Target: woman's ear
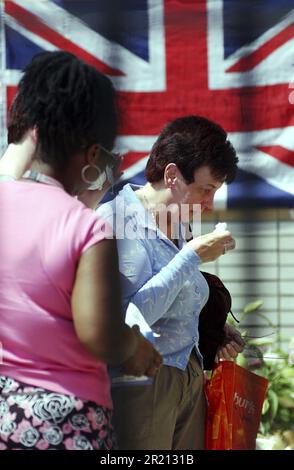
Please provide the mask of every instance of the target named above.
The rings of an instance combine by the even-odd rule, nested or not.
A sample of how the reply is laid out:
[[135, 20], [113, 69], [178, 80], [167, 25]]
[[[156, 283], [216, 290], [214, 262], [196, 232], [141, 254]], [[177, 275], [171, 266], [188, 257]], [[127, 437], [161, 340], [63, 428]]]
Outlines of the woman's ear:
[[166, 187], [171, 188], [174, 186], [177, 180], [179, 175], [179, 171], [177, 165], [174, 163], [170, 163], [165, 167], [164, 176], [164, 182]]
[[99, 160], [101, 150], [98, 144], [92, 144], [85, 152], [85, 163], [92, 166], [95, 165], [97, 165], [97, 161]]
[[37, 145], [38, 139], [38, 128], [35, 126], [30, 132], [31, 137], [35, 145]]

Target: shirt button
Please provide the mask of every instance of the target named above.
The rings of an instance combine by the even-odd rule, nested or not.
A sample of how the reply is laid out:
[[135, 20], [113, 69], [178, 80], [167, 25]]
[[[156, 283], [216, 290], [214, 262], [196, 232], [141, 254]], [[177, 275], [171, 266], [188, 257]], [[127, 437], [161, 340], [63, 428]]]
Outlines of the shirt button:
[[198, 337], [194, 336], [193, 335], [192, 340], [195, 344], [197, 340], [197, 338]]

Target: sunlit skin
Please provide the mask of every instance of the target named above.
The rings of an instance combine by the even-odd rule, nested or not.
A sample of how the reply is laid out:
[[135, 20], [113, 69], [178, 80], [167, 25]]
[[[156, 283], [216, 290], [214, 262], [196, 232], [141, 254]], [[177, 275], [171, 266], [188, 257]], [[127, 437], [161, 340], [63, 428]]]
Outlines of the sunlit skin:
[[171, 187], [171, 193], [174, 204], [175, 203], [180, 207], [181, 204], [189, 204], [189, 212], [192, 217], [193, 215], [193, 205], [197, 204], [201, 204], [201, 212], [209, 211], [213, 210], [213, 202], [216, 191], [223, 185], [223, 181], [218, 180], [213, 176], [209, 167], [208, 166], [204, 166], [194, 171], [194, 181], [191, 183], [187, 183], [179, 172], [179, 170], [171, 167], [170, 172], [175, 175], [172, 178], [173, 185]]
[[36, 150], [36, 143], [37, 139], [35, 130], [31, 129], [24, 135], [20, 142], [14, 143], [9, 144], [6, 150], [2, 156], [0, 160], [0, 175], [7, 176], [11, 177], [16, 179], [21, 178], [25, 171], [30, 168], [34, 158]]
[[[213, 210], [213, 202], [216, 191], [222, 186], [223, 181], [218, 180], [213, 176], [209, 167], [205, 166], [201, 167], [194, 172], [194, 181], [188, 184], [175, 164], [171, 163], [165, 167], [164, 177], [161, 181], [154, 183], [148, 183], [141, 189], [136, 192], [138, 196], [143, 202], [144, 206], [148, 205], [148, 209], [153, 211], [158, 214], [166, 212], [167, 208], [177, 220], [177, 214], [181, 215], [178, 220], [185, 223], [192, 222], [195, 208], [197, 204], [201, 206], [201, 212]], [[169, 211], [166, 217], [169, 225]], [[184, 211], [188, 212], [188, 221]]]

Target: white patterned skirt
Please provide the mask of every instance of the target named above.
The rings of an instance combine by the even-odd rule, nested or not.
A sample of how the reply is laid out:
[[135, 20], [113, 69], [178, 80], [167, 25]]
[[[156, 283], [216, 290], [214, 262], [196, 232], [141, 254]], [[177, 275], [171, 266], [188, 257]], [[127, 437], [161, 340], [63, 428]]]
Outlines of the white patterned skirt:
[[74, 396], [61, 394], [22, 383], [8, 377], [0, 375], [0, 450], [108, 450], [116, 448], [112, 422], [112, 411], [91, 401], [84, 401]]

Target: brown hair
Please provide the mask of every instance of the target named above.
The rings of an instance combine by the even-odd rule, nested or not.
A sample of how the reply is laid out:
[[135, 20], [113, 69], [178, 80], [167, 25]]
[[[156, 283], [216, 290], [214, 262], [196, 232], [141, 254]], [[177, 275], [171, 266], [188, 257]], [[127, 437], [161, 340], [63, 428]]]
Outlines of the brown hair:
[[235, 177], [238, 159], [234, 148], [227, 138], [227, 134], [222, 127], [206, 118], [198, 116], [186, 116], [177, 119], [171, 122], [164, 127], [152, 148], [146, 168], [146, 179], [150, 182], [157, 182], [163, 179], [165, 167], [170, 163], [175, 163], [188, 183], [194, 182], [194, 171], [203, 166], [209, 166], [214, 177], [220, 180], [230, 183]]

